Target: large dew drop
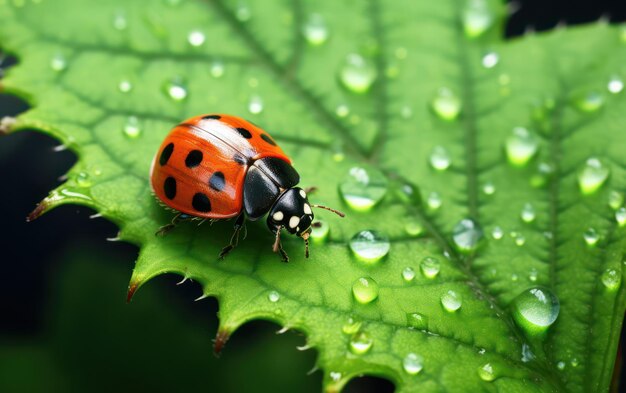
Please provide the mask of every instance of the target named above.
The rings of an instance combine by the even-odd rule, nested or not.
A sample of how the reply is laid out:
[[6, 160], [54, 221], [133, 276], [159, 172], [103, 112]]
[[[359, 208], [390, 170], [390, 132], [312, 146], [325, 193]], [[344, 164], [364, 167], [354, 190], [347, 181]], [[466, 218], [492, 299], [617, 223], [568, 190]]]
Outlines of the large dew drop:
[[534, 334], [544, 332], [551, 325], [555, 322], [559, 314], [560, 306], [558, 298], [547, 288], [541, 287], [536, 287], [525, 290], [514, 299], [512, 304], [514, 317], [518, 325], [530, 334]]
[[460, 98], [451, 90], [444, 87], [445, 88], [440, 88], [434, 98], [432, 99], [431, 106], [436, 115], [443, 120], [452, 121], [457, 119], [462, 109], [462, 103]]
[[52, 57], [52, 58], [50, 62], [50, 66], [53, 71], [60, 72], [66, 69], [67, 67], [67, 62], [66, 58], [62, 55], [61, 54], [57, 54]]
[[467, 0], [467, 4], [466, 4], [462, 14], [462, 21], [465, 34], [468, 38], [475, 38], [480, 36], [483, 34], [493, 25], [495, 17], [486, 0]]
[[461, 295], [456, 292], [452, 290], [449, 290], [441, 296], [441, 303], [445, 310], [449, 312], [455, 312], [461, 308], [462, 304], [462, 299]]
[[249, 98], [250, 99], [248, 103], [248, 111], [252, 114], [260, 114], [263, 110], [263, 102], [260, 96], [254, 95]]
[[403, 269], [401, 274], [405, 282], [410, 282], [414, 279], [416, 275], [415, 270], [411, 267], [407, 267]]
[[440, 171], [444, 171], [449, 168], [451, 164], [451, 160], [448, 151], [442, 146], [435, 146], [432, 151], [429, 160], [432, 167], [436, 170]]
[[377, 299], [379, 292], [379, 285], [373, 278], [369, 277], [362, 277], [357, 280], [353, 285], [352, 290], [354, 298], [361, 304], [367, 304]]
[[536, 136], [527, 129], [523, 127], [517, 127], [513, 129], [511, 136], [510, 134], [505, 143], [505, 148], [508, 160], [512, 164], [516, 166], [525, 166], [537, 152], [539, 145]]
[[414, 353], [408, 353], [403, 360], [403, 368], [405, 372], [411, 375], [417, 374], [421, 372], [423, 368], [423, 364], [424, 360], [423, 357]]
[[618, 76], [613, 76], [609, 81], [607, 85], [608, 91], [613, 94], [617, 94], [621, 92], [624, 88], [624, 83], [621, 78], [617, 77]]
[[206, 37], [204, 33], [198, 30], [194, 30], [189, 33], [187, 37], [187, 40], [190, 45], [194, 47], [198, 47], [205, 43]]
[[452, 238], [455, 246], [458, 251], [464, 253], [470, 253], [476, 250], [483, 236], [483, 231], [475, 221], [471, 219], [463, 219], [453, 228]]
[[387, 191], [387, 180], [384, 175], [374, 168], [354, 167], [350, 169], [346, 178], [340, 183], [339, 188], [341, 195], [348, 206], [354, 210], [359, 211], [367, 211], [383, 199]]
[[521, 219], [526, 223], [530, 223], [534, 221], [536, 217], [536, 215], [534, 207], [530, 203], [526, 203], [522, 209], [520, 215]]
[[491, 363], [487, 363], [478, 368], [478, 374], [481, 379], [485, 381], [490, 382], [496, 379], [496, 375], [494, 371], [494, 369]]
[[174, 78], [174, 79], [166, 83], [165, 88], [166, 93], [172, 100], [177, 101], [185, 100], [188, 94], [186, 86], [180, 78]]
[[311, 14], [308, 18], [302, 29], [302, 32], [307, 41], [312, 45], [316, 46], [321, 45], [326, 42], [329, 36], [329, 31], [326, 23], [322, 15], [318, 14]]
[[608, 166], [604, 164], [601, 160], [595, 157], [591, 157], [586, 161], [584, 165], [578, 173], [578, 182], [581, 192], [586, 195], [592, 194], [598, 190], [605, 182], [610, 174], [610, 170]]
[[354, 254], [358, 259], [368, 263], [374, 263], [379, 261], [387, 255], [390, 249], [390, 243], [389, 238], [385, 235], [373, 230], [365, 230], [359, 232], [352, 237], [349, 243], [350, 248]]
[[583, 238], [588, 247], [595, 247], [600, 239], [600, 235], [595, 228], [588, 228], [583, 234]]
[[365, 354], [370, 350], [373, 345], [373, 339], [368, 333], [364, 332], [358, 332], [352, 336], [349, 346], [352, 353], [359, 355]]
[[362, 56], [358, 54], [349, 54], [346, 58], [345, 62], [341, 67], [339, 71], [339, 78], [343, 85], [350, 91], [361, 94], [367, 92], [377, 78], [377, 71], [373, 64]]
[[275, 303], [279, 301], [280, 299], [280, 294], [276, 291], [270, 291], [268, 295], [268, 300], [273, 303]]
[[619, 227], [624, 227], [626, 224], [626, 208], [622, 207], [615, 212], [615, 215], [616, 221]]
[[614, 269], [609, 268], [604, 271], [601, 277], [601, 280], [604, 286], [610, 291], [615, 291], [620, 287], [621, 283], [621, 273]]
[[433, 279], [439, 274], [440, 270], [440, 263], [438, 259], [433, 257], [425, 257], [420, 264], [420, 270], [423, 276], [429, 279]]

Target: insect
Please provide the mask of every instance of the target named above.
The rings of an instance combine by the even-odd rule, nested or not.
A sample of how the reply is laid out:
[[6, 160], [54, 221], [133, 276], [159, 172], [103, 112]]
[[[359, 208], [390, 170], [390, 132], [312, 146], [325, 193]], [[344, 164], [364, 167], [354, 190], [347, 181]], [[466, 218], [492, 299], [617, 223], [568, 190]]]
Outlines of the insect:
[[305, 244], [305, 257], [309, 256], [308, 240], [312, 229], [314, 216], [312, 208], [323, 208], [344, 217], [343, 213], [325, 206], [310, 204], [307, 198], [307, 190], [297, 187], [300, 177], [288, 157], [268, 133], [250, 122], [238, 117], [222, 114], [212, 114], [193, 117], [174, 127], [160, 147], [153, 161], [150, 174], [152, 187], [158, 199], [177, 212], [171, 223], [160, 228], [156, 235], [164, 235], [182, 221], [196, 219], [216, 221], [236, 217], [230, 243], [221, 250], [218, 258], [222, 259], [238, 244], [240, 231], [245, 227], [245, 219], [255, 221], [267, 214], [267, 225], [275, 237], [272, 250], [280, 253], [283, 262], [290, 260], [281, 243], [281, 232], [284, 230], [303, 239]]

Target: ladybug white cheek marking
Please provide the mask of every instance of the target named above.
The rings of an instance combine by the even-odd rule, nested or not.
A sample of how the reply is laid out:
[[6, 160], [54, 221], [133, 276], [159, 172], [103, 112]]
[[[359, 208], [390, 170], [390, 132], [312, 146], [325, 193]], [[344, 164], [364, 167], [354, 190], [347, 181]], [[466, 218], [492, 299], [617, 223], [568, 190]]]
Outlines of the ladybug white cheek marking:
[[298, 225], [300, 221], [300, 218], [296, 216], [292, 216], [289, 220], [289, 224], [290, 228], [296, 228]]
[[309, 215], [313, 213], [312, 212], [311, 208], [309, 204], [304, 204], [304, 208], [303, 209], [305, 214]]
[[306, 198], [306, 194], [304, 190], [300, 190], [299, 192], [301, 197], [304, 198]]
[[275, 221], [279, 222], [283, 220], [284, 216], [283, 212], [279, 211], [277, 212], [275, 212], [272, 217], [274, 221]]

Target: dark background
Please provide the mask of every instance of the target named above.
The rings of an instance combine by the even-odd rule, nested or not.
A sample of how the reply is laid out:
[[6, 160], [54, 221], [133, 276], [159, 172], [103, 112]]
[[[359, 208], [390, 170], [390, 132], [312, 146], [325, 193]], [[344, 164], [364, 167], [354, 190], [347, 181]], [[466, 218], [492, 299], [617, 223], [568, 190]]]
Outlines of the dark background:
[[[193, 301], [200, 293], [199, 285], [191, 283], [176, 286], [177, 277], [165, 276], [152, 281], [145, 301], [135, 300], [121, 316], [115, 308], [124, 301], [126, 283], [138, 250], [129, 244], [106, 242], [106, 238], [115, 237], [117, 228], [103, 219], [88, 219], [94, 212], [83, 207], [65, 206], [54, 210], [35, 222], [26, 224], [25, 217], [48, 192], [59, 184], [58, 180], [77, 160], [71, 152], [54, 152], [55, 140], [34, 132], [23, 132], [0, 139], [0, 253], [0, 371], [4, 363], [14, 363], [18, 352], [26, 359], [42, 359], [37, 361], [25, 360], [25, 368], [34, 367], [39, 375], [64, 373], [56, 369], [60, 358], [75, 359], [67, 367], [79, 367], [82, 360], [100, 368], [96, 375], [110, 381], [100, 386], [100, 390], [141, 390], [149, 386], [152, 392], [178, 390], [203, 382], [209, 391], [247, 390], [237, 379], [251, 379], [250, 391], [283, 391], [291, 383], [299, 384], [302, 388], [289, 387], [291, 391], [319, 391], [321, 376], [320, 372], [304, 376], [314, 363], [314, 351], [298, 352], [293, 348], [305, 342], [299, 334], [276, 335], [277, 326], [266, 322], [253, 322], [240, 329], [230, 341], [221, 360], [212, 359], [210, 339], [217, 329], [217, 303], [213, 300]], [[510, 18], [506, 30], [507, 37], [519, 36], [529, 29], [548, 30], [560, 23], [571, 25], [595, 21], [602, 17], [613, 23], [626, 22], [626, 1], [609, 1], [526, 0], [511, 3], [511, 9], [516, 11]], [[128, 339], [113, 347], [139, 354], [135, 362], [124, 363], [126, 372], [120, 372], [112, 364], [117, 362], [114, 351], [74, 352], [64, 343], [77, 345], [76, 334], [87, 333], [91, 343], [99, 339], [86, 321], [106, 312], [118, 322], [133, 324], [120, 332]], [[347, 392], [392, 391], [394, 387], [387, 381], [366, 377], [350, 382]], [[0, 117], [19, 113], [27, 108], [25, 104], [11, 97], [0, 95]], [[66, 326], [47, 310], [52, 306], [55, 313], [67, 307], [82, 316], [81, 322]], [[88, 293], [63, 294], [58, 282], [84, 276], [94, 274], [92, 283], [77, 283], [75, 290]], [[84, 304], [76, 300], [94, 291], [94, 284], [101, 276], [111, 277], [112, 284], [96, 286], [99, 290]], [[85, 390], [86, 386], [49, 379], [47, 383], [58, 383], [59, 389]], [[197, 337], [197, 342], [168, 340], [166, 327], [174, 334]], [[77, 253], [95, 261], [86, 272], [80, 262], [71, 262]], [[97, 295], [113, 288], [108, 295], [114, 298], [102, 305]], [[163, 319], [162, 312], [182, 322], [171, 327]], [[269, 352], [281, 355], [282, 361], [262, 362], [266, 359], [276, 359]], [[37, 345], [58, 349], [42, 354]], [[41, 388], [25, 382], [21, 391]], [[0, 378], [22, 378], [19, 373], [9, 376], [0, 372]], [[15, 62], [9, 57], [1, 65], [6, 68]], [[201, 346], [190, 351], [176, 346]], [[202, 379], [189, 377], [192, 372], [201, 374]], [[100, 337], [104, 346], [108, 346], [106, 337]], [[40, 378], [27, 372], [25, 378]], [[259, 362], [245, 363], [256, 356]], [[160, 358], [163, 364], [149, 362]], [[147, 383], [152, 376], [158, 383]], [[94, 321], [95, 326], [102, 326], [102, 321]], [[82, 325], [86, 331], [74, 330]], [[287, 369], [291, 378], [283, 377]], [[217, 383], [215, 379], [232, 382]], [[12, 352], [16, 342], [19, 348]], [[90, 386], [94, 392], [99, 387]], [[148, 370], [141, 370], [148, 363]]]

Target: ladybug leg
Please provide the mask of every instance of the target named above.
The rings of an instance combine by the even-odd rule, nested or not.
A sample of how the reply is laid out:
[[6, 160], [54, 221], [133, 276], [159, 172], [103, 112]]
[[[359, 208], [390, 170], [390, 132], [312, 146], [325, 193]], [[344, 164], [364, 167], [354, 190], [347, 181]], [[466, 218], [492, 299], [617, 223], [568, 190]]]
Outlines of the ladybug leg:
[[193, 217], [182, 213], [177, 213], [173, 218], [170, 223], [159, 228], [159, 230], [154, 234], [157, 236], [164, 236], [176, 227], [179, 223], [183, 221], [187, 221], [193, 219]]
[[244, 226], [245, 220], [243, 213], [237, 217], [234, 226], [234, 231], [231, 237], [229, 245], [224, 247], [219, 254], [219, 259], [221, 260], [233, 249], [238, 245], [239, 238], [239, 234], [241, 230]]
[[276, 232], [275, 241], [272, 248], [274, 253], [275, 252], [280, 252], [282, 261], [286, 263], [290, 260], [287, 254], [284, 250], [281, 243], [280, 238], [281, 231], [283, 227], [279, 225]]
[[308, 187], [304, 188], [305, 193], [307, 194], [312, 193], [316, 191], [317, 191], [317, 187], [315, 186], [310, 186], [312, 187]]

